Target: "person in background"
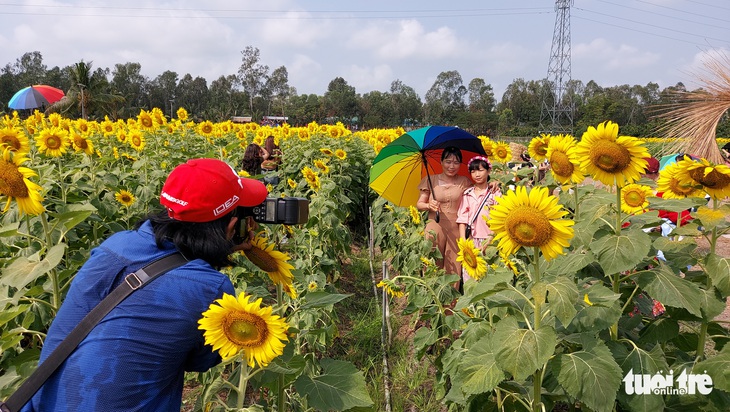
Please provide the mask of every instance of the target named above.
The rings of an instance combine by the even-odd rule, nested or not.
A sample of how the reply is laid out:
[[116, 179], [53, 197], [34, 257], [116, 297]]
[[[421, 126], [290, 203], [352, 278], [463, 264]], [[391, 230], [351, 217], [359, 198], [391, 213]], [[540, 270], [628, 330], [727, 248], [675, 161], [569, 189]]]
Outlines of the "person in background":
[[459, 237], [459, 228], [456, 220], [463, 193], [471, 184], [470, 180], [466, 177], [458, 174], [462, 161], [462, 153], [457, 147], [448, 147], [443, 150], [441, 158], [442, 173], [423, 178], [419, 184], [420, 196], [416, 205], [418, 210], [428, 210], [428, 221], [425, 228], [426, 237], [432, 241], [441, 254], [442, 258], [436, 262], [437, 266], [444, 269], [447, 274], [461, 275], [461, 264], [456, 260], [458, 253], [457, 241]]
[[264, 153], [262, 148], [257, 144], [251, 142], [247, 147], [244, 153], [244, 156], [242, 160], [241, 167], [246, 172], [251, 176], [259, 175], [262, 173], [261, 164], [263, 161], [263, 157]]
[[281, 160], [281, 151], [278, 145], [276, 145], [274, 136], [270, 134], [266, 139], [264, 143], [263, 150], [263, 160], [261, 164], [262, 171], [274, 171], [278, 169], [278, 166]]
[[113, 309], [94, 328], [23, 408], [23, 412], [42, 411], [65, 412], [92, 411], [135, 411], [180, 412], [185, 373], [191, 371], [204, 372], [222, 361], [219, 354], [206, 344], [203, 333], [198, 327], [198, 321], [213, 301], [222, 297], [224, 293], [235, 295], [235, 290], [231, 280], [217, 269], [232, 264], [228, 255], [251, 247], [249, 239], [238, 245], [233, 241], [239, 223], [235, 211], [238, 206], [252, 207], [261, 203], [267, 196], [267, 189], [260, 181], [240, 178], [232, 167], [218, 159], [193, 159], [173, 169], [162, 187], [160, 202], [164, 209], [147, 217], [132, 230], [115, 233], [92, 251], [90, 257], [74, 277], [67, 295], [47, 333], [40, 357], [41, 364], [81, 320], [131, 273], [160, 258], [179, 251], [188, 262], [171, 270], [130, 295]]
[[[459, 226], [460, 237], [466, 239], [471, 238], [477, 248], [483, 249], [492, 241], [493, 233], [486, 223], [489, 218], [489, 213], [492, 206], [496, 204], [496, 198], [502, 195], [498, 186], [489, 185], [489, 177], [491, 169], [491, 164], [487, 158], [482, 156], [476, 156], [468, 161], [468, 168], [474, 185], [464, 191], [456, 220]], [[464, 270], [462, 276], [463, 283], [472, 279]], [[467, 237], [467, 225], [469, 229], [469, 234]]]

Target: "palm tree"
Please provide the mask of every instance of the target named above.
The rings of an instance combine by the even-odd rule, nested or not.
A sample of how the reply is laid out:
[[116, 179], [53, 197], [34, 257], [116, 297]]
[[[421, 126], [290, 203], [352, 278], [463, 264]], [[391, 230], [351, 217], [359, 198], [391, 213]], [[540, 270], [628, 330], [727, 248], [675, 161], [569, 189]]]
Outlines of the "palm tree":
[[75, 63], [70, 69], [70, 75], [72, 83], [71, 89], [67, 92], [64, 98], [50, 106], [47, 111], [67, 113], [72, 110], [74, 110], [81, 114], [81, 118], [88, 119], [88, 114], [97, 111], [107, 115], [113, 105], [124, 101], [124, 96], [108, 93], [108, 81], [102, 72], [92, 72], [92, 62], [85, 63], [82, 59], [79, 63]]

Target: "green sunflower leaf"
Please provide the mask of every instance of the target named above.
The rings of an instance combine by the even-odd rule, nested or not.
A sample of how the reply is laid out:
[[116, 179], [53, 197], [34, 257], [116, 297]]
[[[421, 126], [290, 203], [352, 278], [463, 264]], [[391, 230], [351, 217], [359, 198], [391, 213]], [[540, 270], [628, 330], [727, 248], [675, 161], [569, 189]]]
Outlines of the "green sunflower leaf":
[[628, 230], [620, 235], [610, 234], [602, 237], [592, 242], [590, 248], [598, 258], [598, 262], [607, 274], [613, 274], [633, 269], [647, 257], [651, 244], [651, 236], [640, 230]]
[[497, 366], [508, 372], [518, 381], [522, 381], [544, 365], [553, 354], [557, 340], [556, 331], [551, 327], [545, 325], [536, 330], [524, 329], [520, 328], [515, 318], [509, 317], [502, 320], [496, 325], [494, 334], [492, 336], [492, 345], [496, 353]]
[[714, 286], [721, 292], [723, 297], [726, 297], [730, 295], [730, 258], [722, 258], [715, 254], [709, 254], [706, 259], [705, 270], [712, 281]]
[[666, 306], [685, 309], [697, 317], [701, 317], [701, 302], [703, 299], [703, 293], [695, 284], [673, 273], [667, 265], [662, 263], [657, 267], [649, 271], [641, 273], [635, 280], [651, 297], [659, 301]]
[[547, 307], [551, 310], [564, 326], [568, 326], [577, 313], [575, 305], [579, 298], [579, 293], [576, 285], [569, 277], [557, 276], [556, 277], [546, 278], [543, 280], [547, 283], [548, 299]]
[[622, 380], [621, 369], [612, 356], [605, 344], [598, 344], [590, 349], [557, 356], [551, 363], [553, 372], [557, 377], [558, 383], [574, 398], [579, 400], [592, 410], [599, 412], [608, 412], [613, 410], [615, 399]]
[[[657, 373], [664, 374], [670, 370], [663, 353], [659, 345], [655, 345], [649, 352], [634, 345], [630, 351], [622, 344], [617, 343], [611, 345], [611, 350], [614, 356], [622, 370], [624, 376], [631, 371], [635, 374], [642, 374], [653, 375]], [[650, 412], [664, 410], [664, 402], [663, 395], [655, 394], [651, 394], [639, 395], [635, 394], [629, 395], [623, 390], [619, 390], [617, 398], [620, 403], [625, 406], [628, 410], [640, 412]]]
[[325, 358], [320, 361], [323, 370], [321, 374], [313, 377], [302, 375], [295, 381], [294, 385], [298, 393], [307, 397], [310, 406], [317, 410], [328, 411], [342, 411], [359, 407], [372, 407], [373, 402], [369, 395], [363, 374], [355, 366], [348, 362]]

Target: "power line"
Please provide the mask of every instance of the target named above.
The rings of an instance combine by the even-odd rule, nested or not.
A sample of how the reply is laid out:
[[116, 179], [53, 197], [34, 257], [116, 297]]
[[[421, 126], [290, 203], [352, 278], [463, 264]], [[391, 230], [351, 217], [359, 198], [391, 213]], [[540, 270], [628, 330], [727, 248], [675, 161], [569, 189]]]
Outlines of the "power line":
[[689, 2], [702, 5], [710, 7], [713, 7], [725, 10], [730, 10], [730, 8], [720, 6], [712, 4], [705, 3], [697, 1], [690, 0], [684, 0]]
[[642, 3], [648, 4], [656, 7], [665, 8], [671, 10], [693, 15], [705, 18], [710, 19], [716, 20], [724, 22], [730, 22], [728, 20], [715, 17], [711, 16], [704, 15], [687, 11], [657, 4], [648, 1], [642, 0], [633, 0]]
[[576, 7], [576, 9], [582, 11], [590, 13], [598, 14], [604, 16], [626, 21], [639, 24], [643, 26], [648, 26], [683, 34], [722, 42], [727, 42], [727, 39], [723, 39], [715, 38], [704, 35], [700, 35], [696, 34], [673, 29], [638, 21], [633, 20], [611, 15], [605, 13], [593, 11]]
[[712, 25], [702, 22], [686, 19], [680, 17], [672, 16], [667, 14], [663, 14], [647, 10], [624, 5], [604, 0], [596, 0], [603, 3], [609, 4], [623, 8], [641, 11], [644, 12], [649, 13], [656, 16], [661, 16], [697, 24], [702, 24], [700, 25], [711, 27], [723, 29], [727, 29], [727, 26], [722, 26]]
[[705, 47], [709, 44], [703, 44], [692, 41], [667, 36], [645, 31], [635, 29], [610, 23], [604, 21], [594, 20], [589, 18], [577, 16], [572, 16], [582, 20], [586, 20], [591, 22], [598, 23], [622, 29], [628, 30], [663, 38], [695, 45]]

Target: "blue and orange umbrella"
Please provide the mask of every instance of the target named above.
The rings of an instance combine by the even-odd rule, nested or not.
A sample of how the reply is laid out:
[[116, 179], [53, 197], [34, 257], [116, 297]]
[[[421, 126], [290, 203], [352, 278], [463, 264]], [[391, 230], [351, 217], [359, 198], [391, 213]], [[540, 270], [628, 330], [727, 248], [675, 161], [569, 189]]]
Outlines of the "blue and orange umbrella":
[[27, 109], [31, 109], [49, 105], [58, 101], [65, 96], [63, 91], [54, 87], [46, 85], [32, 85], [24, 88], [15, 93], [8, 103], [8, 107], [16, 110]]
[[444, 148], [452, 146], [461, 149], [463, 160], [458, 174], [469, 177], [469, 173], [467, 165], [468, 160], [475, 156], [486, 156], [483, 146], [479, 138], [457, 127], [437, 126], [430, 126], [411, 131], [402, 135], [384, 147], [375, 158], [371, 167], [369, 184], [371, 188], [381, 196], [398, 206], [406, 206], [415, 205], [420, 195], [418, 188], [420, 181], [425, 177], [442, 173], [441, 156]]

